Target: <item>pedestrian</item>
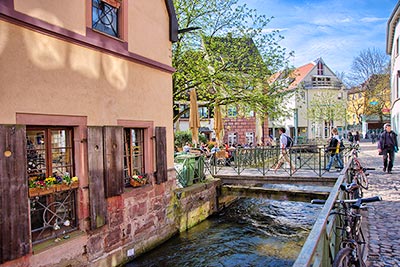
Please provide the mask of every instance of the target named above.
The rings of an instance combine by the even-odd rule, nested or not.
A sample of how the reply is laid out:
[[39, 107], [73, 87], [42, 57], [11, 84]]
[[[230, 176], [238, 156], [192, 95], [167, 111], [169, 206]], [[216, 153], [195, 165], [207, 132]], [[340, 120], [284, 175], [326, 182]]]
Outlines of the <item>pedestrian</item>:
[[354, 139], [354, 137], [351, 131], [350, 133], [349, 131], [348, 135], [348, 139], [350, 143], [353, 143]]
[[331, 132], [332, 136], [330, 139], [328, 149], [327, 147], [327, 152], [330, 152], [330, 156], [328, 165], [326, 166], [325, 170], [329, 172], [332, 165], [335, 159], [337, 161], [340, 172], [343, 168], [343, 164], [340, 153], [340, 141], [341, 143], [340, 137], [339, 137], [337, 128], [332, 128]]
[[372, 143], [373, 145], [376, 141], [376, 135], [374, 131], [372, 131], [371, 135]]
[[358, 146], [360, 142], [360, 135], [358, 131], [356, 131], [356, 133], [354, 137], [354, 141]]
[[379, 155], [383, 155], [383, 172], [386, 172], [386, 169], [389, 174], [393, 173], [392, 172], [393, 165], [394, 159], [394, 153], [398, 151], [398, 147], [397, 134], [391, 130], [391, 124], [387, 122], [384, 126], [384, 131], [381, 135], [378, 144], [378, 149]]
[[191, 144], [188, 142], [187, 141], [184, 147], [183, 145], [183, 152], [185, 153], [189, 153], [191, 148]]
[[280, 157], [274, 169], [274, 173], [275, 172], [286, 162], [288, 162], [293, 173], [295, 171], [295, 167], [292, 163], [289, 157], [289, 149], [287, 148], [288, 144], [288, 136], [286, 133], [286, 129], [283, 127], [282, 127], [278, 129], [280, 136]]

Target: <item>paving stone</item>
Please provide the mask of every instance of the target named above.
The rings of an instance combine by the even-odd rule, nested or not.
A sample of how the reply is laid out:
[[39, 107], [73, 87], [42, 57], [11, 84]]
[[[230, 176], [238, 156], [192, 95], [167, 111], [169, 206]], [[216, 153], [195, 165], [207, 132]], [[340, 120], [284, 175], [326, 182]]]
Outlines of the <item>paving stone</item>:
[[382, 195], [383, 201], [368, 204], [367, 214], [364, 218], [366, 223], [366, 235], [368, 246], [367, 266], [372, 267], [400, 266], [400, 174], [400, 158], [396, 158], [394, 163], [393, 174], [382, 173], [382, 157], [377, 155], [376, 144], [366, 143], [362, 142], [360, 145], [361, 149], [359, 156], [361, 163], [365, 166], [376, 168], [374, 171], [369, 171], [369, 190], [364, 190], [364, 197], [369, 197], [377, 195]]

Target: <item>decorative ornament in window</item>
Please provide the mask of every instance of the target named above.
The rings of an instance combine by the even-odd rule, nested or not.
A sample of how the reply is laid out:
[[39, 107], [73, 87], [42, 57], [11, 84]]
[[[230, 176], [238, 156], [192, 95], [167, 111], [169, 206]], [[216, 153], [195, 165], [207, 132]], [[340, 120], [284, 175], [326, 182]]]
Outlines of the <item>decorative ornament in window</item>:
[[121, 0], [92, 0], [92, 28], [107, 34], [115, 37], [119, 37], [119, 29], [118, 31], [119, 23], [118, 24], [119, 16], [119, 11]]

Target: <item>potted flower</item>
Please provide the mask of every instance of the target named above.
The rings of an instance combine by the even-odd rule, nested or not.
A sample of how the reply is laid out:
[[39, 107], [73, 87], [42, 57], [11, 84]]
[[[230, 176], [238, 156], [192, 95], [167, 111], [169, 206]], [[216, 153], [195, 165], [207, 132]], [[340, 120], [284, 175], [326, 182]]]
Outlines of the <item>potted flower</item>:
[[130, 179], [130, 184], [134, 187], [139, 187], [147, 183], [147, 176], [145, 175], [133, 175]]

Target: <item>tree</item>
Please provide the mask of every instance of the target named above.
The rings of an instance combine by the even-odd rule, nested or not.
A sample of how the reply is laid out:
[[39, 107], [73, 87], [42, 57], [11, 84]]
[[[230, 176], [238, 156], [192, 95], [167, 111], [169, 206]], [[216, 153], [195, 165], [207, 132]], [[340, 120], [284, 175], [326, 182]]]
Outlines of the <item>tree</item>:
[[[195, 88], [198, 95], [198, 101], [211, 108], [214, 104], [224, 105], [235, 104], [262, 113], [277, 113], [276, 105], [286, 92], [282, 89], [286, 86], [284, 83], [271, 82], [270, 78], [272, 74], [287, 66], [287, 59], [286, 50], [278, 44], [283, 38], [278, 31], [266, 32], [266, 27], [272, 18], [257, 14], [255, 10], [249, 8], [245, 5], [238, 5], [238, 0], [228, 0], [224, 1], [214, 0], [174, 0], [180, 31], [178, 40], [173, 47], [173, 65], [176, 70], [173, 77], [173, 89], [174, 103], [187, 100], [190, 89]], [[174, 106], [175, 113], [174, 122], [187, 110], [178, 110], [178, 106]]]
[[361, 51], [359, 55], [354, 58], [352, 65], [352, 73], [350, 76], [353, 83], [358, 85], [353, 88], [355, 94], [362, 95], [362, 102], [357, 99], [349, 101], [349, 105], [357, 115], [359, 121], [361, 121], [363, 115], [374, 116], [380, 117], [379, 118], [382, 123], [386, 116], [383, 111], [385, 108], [389, 108], [390, 104], [390, 77], [389, 72], [390, 68], [389, 63], [389, 57], [382, 51], [375, 48], [369, 49]]
[[313, 123], [318, 124], [328, 122], [330, 127], [333, 127], [335, 122], [343, 120], [343, 122], [346, 115], [346, 108], [345, 101], [338, 99], [338, 91], [327, 90], [325, 91], [319, 92], [317, 96], [314, 96], [312, 100], [310, 101], [310, 105], [307, 111], [307, 116]]
[[382, 74], [387, 72], [388, 68], [389, 57], [383, 51], [376, 48], [369, 48], [361, 51], [353, 60], [351, 69], [351, 73], [348, 75], [347, 82], [352, 85], [359, 85], [365, 83], [372, 75], [377, 74]]
[[384, 110], [390, 108], [390, 73], [380, 74], [372, 75], [368, 81], [363, 85], [364, 91], [364, 115], [373, 116], [377, 116], [381, 122], [387, 119], [387, 114], [386, 116]]

